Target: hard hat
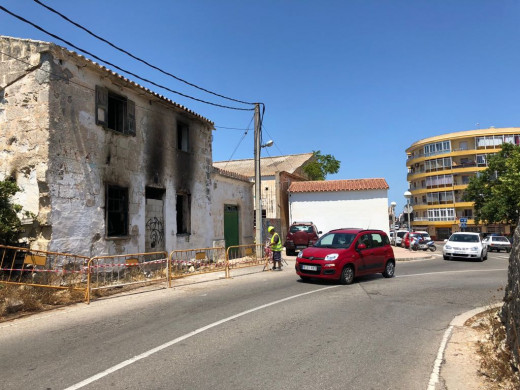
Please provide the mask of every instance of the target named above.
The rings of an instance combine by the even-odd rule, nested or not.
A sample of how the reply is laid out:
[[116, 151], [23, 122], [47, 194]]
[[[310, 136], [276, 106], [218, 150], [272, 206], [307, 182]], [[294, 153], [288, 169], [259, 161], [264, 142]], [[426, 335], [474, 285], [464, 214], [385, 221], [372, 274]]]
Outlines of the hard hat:
[[268, 228], [268, 232], [274, 231], [274, 227], [273, 226], [269, 226]]

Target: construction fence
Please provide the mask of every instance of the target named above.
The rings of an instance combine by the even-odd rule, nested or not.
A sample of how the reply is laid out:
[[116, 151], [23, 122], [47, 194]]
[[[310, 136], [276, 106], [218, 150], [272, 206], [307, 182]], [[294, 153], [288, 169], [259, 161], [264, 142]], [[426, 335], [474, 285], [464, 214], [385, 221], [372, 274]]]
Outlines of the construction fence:
[[6, 284], [31, 286], [43, 288], [79, 290], [83, 292], [87, 303], [97, 296], [101, 295], [101, 291], [128, 286], [139, 286], [166, 282], [169, 287], [173, 287], [175, 279], [211, 272], [223, 272], [226, 278], [230, 278], [232, 270], [240, 268], [264, 265], [264, 270], [268, 269], [269, 252], [265, 246], [252, 244], [224, 247], [200, 248], [168, 252], [157, 252], [91, 257], [62, 253], [44, 251], [27, 248], [0, 245], [0, 283]]

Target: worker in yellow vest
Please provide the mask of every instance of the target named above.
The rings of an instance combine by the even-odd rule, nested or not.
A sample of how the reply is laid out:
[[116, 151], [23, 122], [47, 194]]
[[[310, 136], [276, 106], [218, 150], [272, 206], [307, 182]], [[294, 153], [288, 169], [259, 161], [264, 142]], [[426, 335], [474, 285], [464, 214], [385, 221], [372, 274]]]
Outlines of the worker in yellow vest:
[[269, 226], [268, 231], [271, 235], [270, 245], [273, 255], [273, 270], [277, 269], [277, 263], [278, 265], [278, 269], [280, 270], [282, 269], [281, 260], [282, 262], [281, 253], [282, 249], [283, 249], [280, 237], [273, 226]]

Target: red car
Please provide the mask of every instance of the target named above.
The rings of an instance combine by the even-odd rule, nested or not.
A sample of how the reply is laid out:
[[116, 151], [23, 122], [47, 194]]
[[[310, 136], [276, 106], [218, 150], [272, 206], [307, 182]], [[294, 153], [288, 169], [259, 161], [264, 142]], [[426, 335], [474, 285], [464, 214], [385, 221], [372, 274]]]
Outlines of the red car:
[[406, 233], [402, 239], [401, 244], [401, 246], [405, 248], [409, 248], [410, 246], [410, 234], [412, 238], [418, 238], [422, 239], [422, 242], [425, 243], [431, 240], [428, 234], [420, 232], [412, 232], [410, 233]]
[[316, 226], [311, 222], [293, 222], [288, 231], [284, 245], [286, 252], [287, 256], [293, 256], [296, 254], [296, 250], [301, 250], [313, 245], [313, 244], [319, 240], [319, 236], [322, 232], [318, 230]]
[[314, 278], [338, 280], [343, 284], [351, 284], [357, 276], [380, 273], [387, 278], [393, 277], [395, 272], [395, 257], [387, 234], [383, 231], [348, 228], [333, 230], [324, 235], [311, 247], [305, 249], [298, 254], [295, 267], [298, 274], [302, 280]]

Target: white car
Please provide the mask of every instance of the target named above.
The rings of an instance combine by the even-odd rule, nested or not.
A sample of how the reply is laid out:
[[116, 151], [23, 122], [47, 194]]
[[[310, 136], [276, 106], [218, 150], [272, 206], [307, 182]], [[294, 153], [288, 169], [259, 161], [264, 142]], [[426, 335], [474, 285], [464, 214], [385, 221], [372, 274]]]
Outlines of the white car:
[[492, 251], [495, 250], [499, 253], [502, 249], [504, 250], [508, 253], [511, 251], [512, 247], [511, 242], [504, 236], [498, 236], [492, 235], [494, 236], [489, 236], [485, 238], [484, 237], [483, 243], [486, 244], [488, 251]]
[[483, 261], [487, 259], [487, 246], [482, 241], [479, 233], [469, 232], [458, 232], [452, 234], [448, 240], [446, 240], [443, 249], [443, 258], [446, 260], [450, 260], [453, 258], [457, 258], [476, 259], [480, 261]]

